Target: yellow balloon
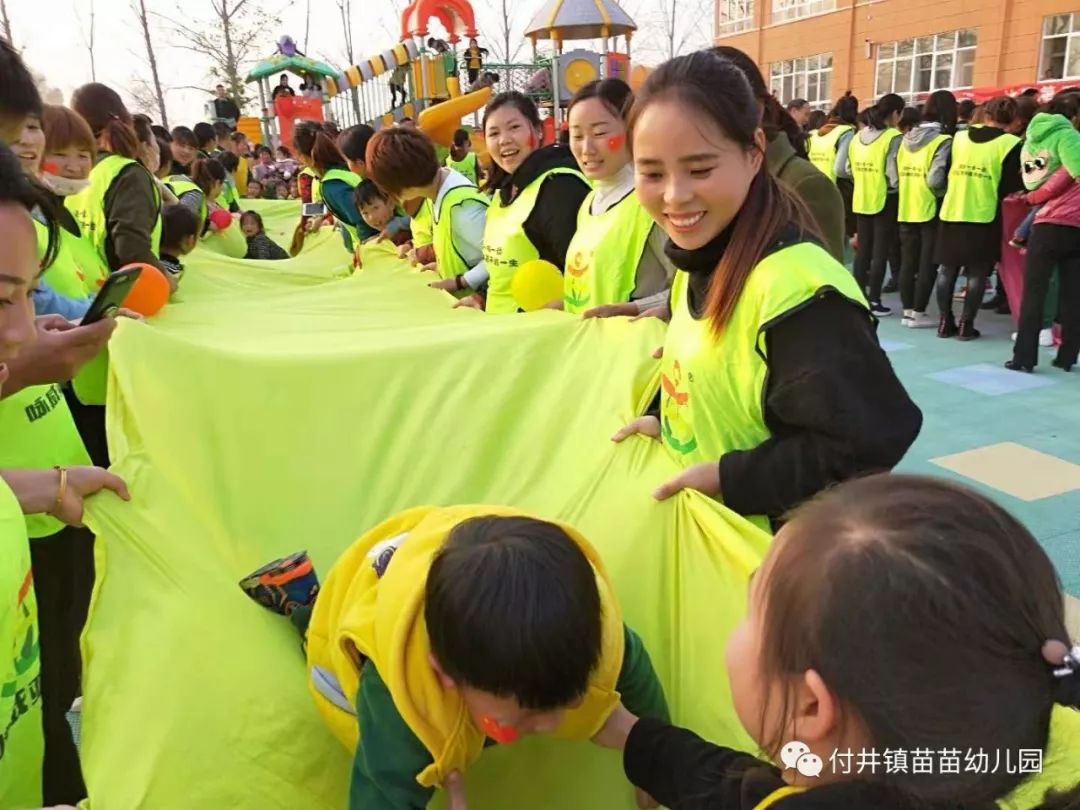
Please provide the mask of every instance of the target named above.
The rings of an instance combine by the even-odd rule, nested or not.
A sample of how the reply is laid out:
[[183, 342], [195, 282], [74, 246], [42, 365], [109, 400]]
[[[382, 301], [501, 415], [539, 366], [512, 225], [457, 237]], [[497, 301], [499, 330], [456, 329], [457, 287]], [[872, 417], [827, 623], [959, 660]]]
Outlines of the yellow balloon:
[[512, 294], [521, 309], [527, 312], [540, 309], [549, 303], [563, 298], [564, 290], [563, 276], [555, 265], [545, 260], [537, 259], [525, 263], [519, 267], [513, 278], [511, 288]]

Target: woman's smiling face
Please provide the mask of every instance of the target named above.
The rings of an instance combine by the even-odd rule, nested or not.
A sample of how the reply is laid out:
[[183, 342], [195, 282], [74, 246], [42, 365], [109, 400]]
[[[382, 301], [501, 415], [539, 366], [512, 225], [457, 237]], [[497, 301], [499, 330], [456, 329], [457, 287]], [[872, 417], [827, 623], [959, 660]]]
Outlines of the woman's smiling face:
[[513, 173], [539, 145], [541, 140], [540, 135], [525, 115], [512, 104], [506, 104], [489, 114], [485, 126], [485, 135], [488, 151], [497, 165], [509, 174]]

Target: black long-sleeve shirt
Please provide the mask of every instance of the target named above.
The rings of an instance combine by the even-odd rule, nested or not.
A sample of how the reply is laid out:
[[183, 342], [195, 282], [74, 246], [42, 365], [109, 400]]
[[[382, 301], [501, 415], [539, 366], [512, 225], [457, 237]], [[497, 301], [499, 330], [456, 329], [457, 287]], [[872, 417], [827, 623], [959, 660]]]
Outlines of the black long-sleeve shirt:
[[[786, 784], [778, 768], [749, 754], [709, 743], [690, 731], [656, 720], [643, 718], [635, 724], [629, 735], [624, 753], [623, 766], [628, 779], [670, 810], [750, 810]], [[850, 810], [927, 810], [928, 805], [894, 787], [858, 780], [827, 783], [780, 799], [770, 806], [776, 810], [827, 810], [831, 808]]]
[[[923, 416], [902, 385], [877, 340], [875, 323], [865, 310], [834, 291], [825, 291], [811, 302], [770, 325], [765, 332], [767, 372], [764, 399], [764, 420], [772, 435], [756, 448], [727, 452], [719, 461], [723, 503], [741, 514], [779, 518], [796, 505], [833, 484], [868, 472], [889, 470], [898, 463], [919, 433]], [[731, 226], [708, 245], [690, 252], [669, 246], [667, 252], [677, 266], [689, 272], [690, 309], [695, 318], [702, 315], [710, 281], [730, 238]], [[793, 225], [774, 243], [773, 251], [803, 238]]]

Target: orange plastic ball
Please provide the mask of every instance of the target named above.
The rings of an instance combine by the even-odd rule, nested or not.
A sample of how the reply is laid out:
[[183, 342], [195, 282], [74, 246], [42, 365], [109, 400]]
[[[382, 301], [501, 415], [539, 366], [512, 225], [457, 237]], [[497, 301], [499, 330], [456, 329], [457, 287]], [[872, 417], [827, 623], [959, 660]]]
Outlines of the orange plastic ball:
[[169, 299], [170, 293], [169, 283], [162, 271], [152, 265], [144, 263], [133, 263], [121, 269], [127, 269], [138, 266], [142, 271], [123, 302], [123, 306], [147, 317], [154, 315], [162, 309]]

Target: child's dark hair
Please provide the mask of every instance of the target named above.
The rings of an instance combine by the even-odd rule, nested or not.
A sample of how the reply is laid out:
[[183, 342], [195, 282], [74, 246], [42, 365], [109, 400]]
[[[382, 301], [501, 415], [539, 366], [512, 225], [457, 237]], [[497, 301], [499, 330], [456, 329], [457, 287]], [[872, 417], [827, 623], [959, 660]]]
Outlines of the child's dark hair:
[[218, 160], [211, 158], [196, 158], [191, 165], [191, 180], [202, 190], [204, 194], [209, 195], [211, 188], [215, 182], [225, 183], [226, 173], [224, 168]]
[[782, 188], [769, 173], [757, 137], [761, 110], [744, 72], [729, 60], [706, 50], [673, 59], [663, 64], [650, 75], [639, 92], [630, 117], [631, 145], [634, 131], [643, 113], [654, 103], [677, 99], [687, 109], [706, 119], [743, 150], [761, 155], [760, 166], [749, 187], [746, 198], [734, 223], [732, 236], [710, 283], [705, 309], [714, 335], [722, 333], [737, 304], [750, 273], [781, 233], [793, 222], [805, 233], [821, 238], [814, 221], [803, 205]]
[[313, 167], [320, 176], [324, 174], [331, 169], [336, 168], [347, 169], [346, 160], [332, 139], [321, 131], [316, 134], [311, 153], [311, 160]]
[[56, 209], [48, 194], [42, 189], [33, 183], [23, 170], [20, 162], [6, 145], [0, 142], [0, 203], [10, 203], [23, 207], [30, 214], [37, 208], [45, 215], [48, 238], [45, 254], [40, 260], [39, 265], [42, 271], [48, 268], [55, 259], [59, 248], [60, 233]]
[[958, 118], [958, 105], [955, 97], [949, 90], [939, 90], [930, 94], [925, 103], [922, 115], [924, 121], [940, 123], [943, 134], [955, 134]]
[[460, 127], [455, 132], [453, 136], [453, 145], [459, 148], [463, 148], [471, 144], [471, 137], [469, 131]]
[[434, 182], [440, 168], [434, 145], [427, 135], [415, 128], [384, 128], [377, 132], [368, 143], [365, 159], [365, 164], [368, 176], [388, 194], [397, 198], [403, 190], [427, 187]]
[[567, 109], [567, 118], [575, 105], [588, 99], [596, 98], [616, 117], [626, 121], [633, 102], [633, 91], [627, 83], [617, 78], [610, 78], [601, 80], [593, 80], [582, 86], [573, 96]]
[[286, 145], [283, 144], [278, 146], [278, 151], [285, 155], [287, 159], [292, 159], [292, 153]]
[[177, 126], [172, 129], [171, 134], [172, 141], [180, 145], [197, 148], [199, 144], [193, 131], [189, 128], [185, 126]]
[[212, 147], [216, 142], [216, 137], [213, 126], [205, 122], [198, 122], [193, 129], [193, 133], [197, 143], [197, 147], [201, 149], [208, 147]]
[[594, 569], [575, 541], [556, 525], [531, 518], [487, 516], [467, 520], [456, 526], [431, 564], [425, 588], [425, 620], [433, 655], [446, 675], [458, 683], [498, 696], [514, 697], [526, 710], [549, 711], [566, 707], [585, 694], [591, 676], [600, 659], [602, 636], [602, 608]]
[[976, 103], [971, 99], [964, 99], [959, 101], [957, 107], [958, 121], [969, 122], [976, 105]]
[[1018, 117], [1018, 109], [1016, 100], [1008, 96], [1000, 96], [987, 101], [983, 108], [984, 121], [1002, 126], [1007, 126], [1013, 123]]
[[388, 197], [376, 182], [371, 179], [365, 179], [354, 190], [353, 195], [355, 204], [358, 210], [364, 206], [380, 201], [389, 202]]
[[240, 217], [240, 223], [243, 224], [245, 220], [253, 222], [256, 224], [260, 233], [264, 231], [264, 225], [262, 217], [257, 211], [247, 210], [242, 213]]
[[858, 103], [858, 99], [848, 90], [834, 105], [828, 116], [829, 120], [838, 123], [845, 123], [854, 126], [857, 122], [857, 116], [859, 112]]
[[340, 150], [347, 159], [353, 161], [364, 162], [368, 144], [375, 133], [373, 128], [365, 124], [359, 124], [345, 130], [340, 135], [337, 142]]
[[213, 158], [220, 163], [227, 173], [231, 173], [235, 172], [239, 166], [239, 160], [238, 156], [231, 152], [222, 152], [217, 157]]
[[187, 206], [177, 203], [163, 207], [162, 214], [161, 246], [165, 248], [179, 248], [180, 244], [186, 239], [199, 234], [202, 226], [197, 213]]
[[[876, 750], [997, 750], [1044, 749], [1054, 703], [1076, 705], [1080, 697], [1080, 672], [1059, 679], [1042, 653], [1047, 640], [1069, 644], [1061, 587], [1049, 558], [1030, 532], [1004, 509], [974, 490], [932, 477], [882, 474], [844, 483], [797, 509], [777, 540], [780, 544], [765, 573], [762, 595], [763, 638], [760, 665], [764, 682], [801, 682], [804, 672], [815, 669], [839, 701], [841, 723], [855, 723], [869, 735], [866, 745]], [[889, 776], [891, 782], [931, 801], [963, 799], [964, 806], [979, 807], [1007, 794], [1024, 776], [1000, 772]], [[786, 688], [778, 735], [791, 726]], [[784, 739], [764, 741], [765, 749], [774, 755]]]
[[42, 101], [39, 91], [33, 78], [19, 54], [10, 43], [0, 37], [0, 74], [4, 79], [0, 86], [0, 116], [21, 118], [31, 115], [41, 116], [42, 111]]
[[317, 136], [323, 132], [322, 125], [316, 122], [304, 121], [296, 125], [293, 131], [293, 143], [294, 147], [298, 153], [306, 157], [310, 158], [312, 154]]
[[138, 159], [140, 146], [138, 138], [133, 127], [133, 120], [120, 97], [114, 90], [100, 83], [92, 83], [81, 86], [72, 95], [70, 106], [85, 119], [96, 137], [103, 140], [103, 144], [111, 153], [134, 160]]
[[730, 46], [718, 46], [711, 49], [713, 53], [734, 63], [745, 75], [756, 99], [763, 109], [761, 125], [765, 132], [768, 140], [773, 140], [781, 131], [786, 135], [797, 156], [807, 159], [805, 134], [786, 108], [782, 105], [770, 91], [758, 66], [745, 52]]
[[254, 184], [258, 186], [260, 195], [264, 192], [264, 184], [260, 181], [254, 178], [249, 178], [248, 182], [248, 186]]

